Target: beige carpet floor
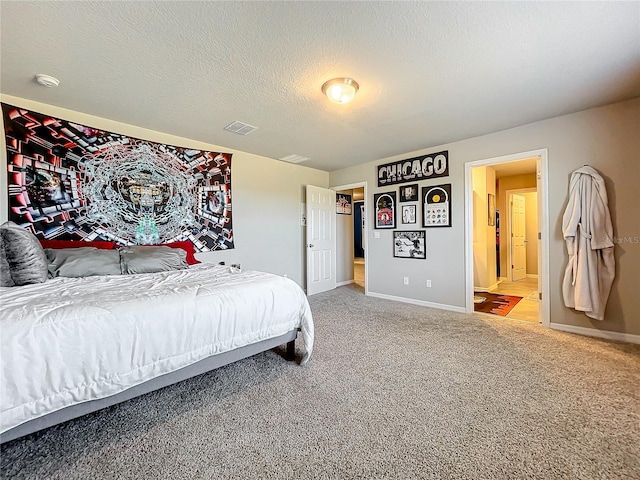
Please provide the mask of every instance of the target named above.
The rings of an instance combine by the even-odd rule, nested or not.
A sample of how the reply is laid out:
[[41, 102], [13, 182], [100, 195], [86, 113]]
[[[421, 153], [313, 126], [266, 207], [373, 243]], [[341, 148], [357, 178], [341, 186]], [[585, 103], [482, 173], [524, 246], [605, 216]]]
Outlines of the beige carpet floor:
[[283, 359], [279, 351], [271, 351], [2, 446], [0, 464], [3, 478], [51, 479], [325, 479], [640, 479], [640, 347], [548, 330], [535, 324], [477, 315], [463, 315], [363, 296], [361, 287], [351, 285], [311, 297], [316, 326], [316, 349], [310, 363], [303, 367]]

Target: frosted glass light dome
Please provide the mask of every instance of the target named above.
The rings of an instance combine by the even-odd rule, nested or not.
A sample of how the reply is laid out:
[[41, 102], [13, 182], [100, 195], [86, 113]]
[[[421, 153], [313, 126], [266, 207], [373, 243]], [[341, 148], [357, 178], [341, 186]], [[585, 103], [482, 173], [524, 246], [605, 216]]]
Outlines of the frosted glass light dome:
[[359, 84], [355, 80], [345, 77], [340, 78], [335, 78], [323, 83], [322, 90], [332, 103], [345, 104], [353, 100], [354, 97], [359, 88]]

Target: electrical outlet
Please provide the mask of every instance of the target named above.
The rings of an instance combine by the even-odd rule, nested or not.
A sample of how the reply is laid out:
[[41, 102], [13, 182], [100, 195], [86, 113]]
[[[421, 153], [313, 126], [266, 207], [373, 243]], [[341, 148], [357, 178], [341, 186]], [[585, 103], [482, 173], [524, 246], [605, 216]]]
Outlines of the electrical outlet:
[[431, 288], [432, 284], [431, 285], [431, 280], [427, 280], [426, 282], [426, 286], [429, 288]]
[[406, 275], [403, 279], [404, 286], [405, 285], [409, 285], [409, 277], [406, 277]]

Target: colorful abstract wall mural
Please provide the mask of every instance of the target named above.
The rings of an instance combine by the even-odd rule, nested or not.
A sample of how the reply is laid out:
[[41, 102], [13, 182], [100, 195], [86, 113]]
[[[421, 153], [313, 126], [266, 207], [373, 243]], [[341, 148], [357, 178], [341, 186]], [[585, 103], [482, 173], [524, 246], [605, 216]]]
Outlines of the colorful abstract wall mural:
[[190, 240], [198, 251], [214, 251], [234, 248], [231, 200], [231, 154], [191, 149], [155, 143], [100, 130], [2, 103], [2, 107], [7, 146], [9, 219], [44, 239], [79, 240], [109, 240], [124, 245], [140, 244], [145, 245]]

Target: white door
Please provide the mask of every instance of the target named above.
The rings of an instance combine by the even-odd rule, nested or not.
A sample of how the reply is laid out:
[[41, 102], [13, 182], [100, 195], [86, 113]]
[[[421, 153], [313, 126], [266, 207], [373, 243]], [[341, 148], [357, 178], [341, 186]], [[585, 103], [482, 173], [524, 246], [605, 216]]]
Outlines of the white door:
[[512, 282], [526, 278], [526, 247], [525, 240], [526, 226], [525, 203], [525, 197], [517, 194], [512, 194], [511, 213], [511, 232], [512, 248], [511, 252], [512, 258]]
[[336, 288], [335, 269], [335, 225], [336, 195], [335, 191], [314, 186], [308, 185], [306, 189], [307, 220], [306, 233], [307, 281], [307, 295], [311, 295]]

